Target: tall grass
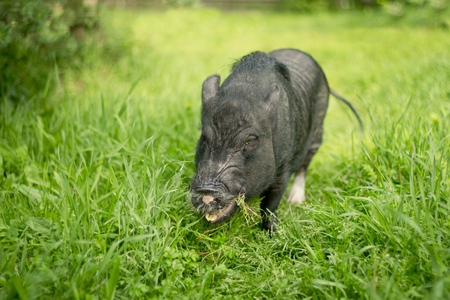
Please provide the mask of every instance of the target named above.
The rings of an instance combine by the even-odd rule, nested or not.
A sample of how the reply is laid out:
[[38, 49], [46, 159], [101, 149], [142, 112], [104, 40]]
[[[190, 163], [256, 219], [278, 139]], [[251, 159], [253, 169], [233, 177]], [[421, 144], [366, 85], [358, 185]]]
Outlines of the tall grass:
[[[243, 298], [374, 299], [448, 299], [450, 295], [450, 218], [450, 143], [449, 128], [450, 108], [450, 42], [448, 30], [402, 26], [375, 27], [377, 16], [330, 14], [307, 16], [270, 13], [228, 14], [205, 10], [170, 10], [163, 12], [110, 11], [106, 35], [120, 37], [117, 47], [123, 51], [123, 57], [114, 61], [103, 59], [104, 52], [93, 49], [81, 71], [65, 73], [55, 94], [37, 94], [31, 102], [15, 107], [7, 98], [1, 101], [0, 151], [0, 298], [51, 299]], [[273, 240], [259, 228], [259, 220], [239, 213], [227, 224], [209, 226], [190, 207], [187, 184], [194, 173], [193, 159], [200, 126], [200, 89], [202, 81], [210, 74], [220, 73], [224, 79], [233, 60], [254, 50], [268, 51], [283, 47], [293, 47], [311, 53], [322, 66], [332, 87], [351, 100], [361, 112], [367, 128], [365, 138], [360, 139], [356, 121], [338, 101], [331, 100], [325, 124], [324, 144], [314, 159], [307, 182], [307, 202], [297, 208], [283, 203], [279, 210], [279, 231]], [[257, 208], [260, 200], [251, 199], [250, 206]]]

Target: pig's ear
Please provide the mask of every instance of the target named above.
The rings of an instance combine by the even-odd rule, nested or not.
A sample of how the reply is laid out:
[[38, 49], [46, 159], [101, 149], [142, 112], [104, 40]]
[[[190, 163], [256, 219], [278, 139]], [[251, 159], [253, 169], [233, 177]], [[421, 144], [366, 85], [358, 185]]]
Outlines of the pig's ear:
[[273, 112], [275, 111], [278, 105], [281, 94], [281, 89], [279, 85], [276, 85], [273, 91], [269, 95], [266, 100], [267, 108], [268, 112], [272, 113]]
[[210, 76], [204, 81], [202, 89], [202, 104], [204, 105], [208, 103], [214, 96], [216, 96], [219, 90], [220, 84], [220, 76], [216, 74], [217, 75], [212, 75]]

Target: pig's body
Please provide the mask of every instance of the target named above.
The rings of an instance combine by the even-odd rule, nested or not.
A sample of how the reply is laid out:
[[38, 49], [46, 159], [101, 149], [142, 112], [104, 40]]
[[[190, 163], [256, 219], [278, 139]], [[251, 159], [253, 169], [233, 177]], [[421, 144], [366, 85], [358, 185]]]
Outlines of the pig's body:
[[234, 199], [240, 194], [245, 194], [246, 199], [259, 195], [262, 197], [261, 208], [264, 228], [275, 231], [276, 223], [275, 212], [286, 189], [292, 172], [296, 175], [288, 201], [301, 204], [305, 197], [304, 187], [308, 165], [322, 143], [323, 121], [328, 103], [329, 89], [326, 78], [321, 68], [309, 55], [295, 49], [280, 49], [267, 54], [256, 52], [242, 58], [233, 68], [232, 73], [219, 88], [220, 78], [217, 74], [209, 77], [203, 84], [202, 99], [203, 104], [202, 117], [202, 136], [197, 147], [196, 162], [197, 173], [190, 184], [193, 206], [206, 214], [206, 219], [212, 223], [219, 223], [227, 220], [238, 210]]
[[[285, 160], [290, 162], [289, 176], [293, 173], [299, 171], [302, 166], [307, 169], [312, 157], [317, 151], [322, 142], [323, 122], [328, 105], [329, 89], [326, 78], [321, 68], [311, 56], [298, 50], [292, 49], [281, 49], [269, 53], [269, 55], [285, 65], [288, 68], [290, 76], [290, 84], [286, 87], [288, 97], [287, 97], [283, 114], [285, 114], [290, 118], [284, 124], [280, 124], [277, 128], [278, 136], [282, 136], [283, 126], [293, 131], [294, 139], [294, 144], [290, 150], [293, 158]], [[297, 199], [293, 202], [301, 202], [305, 199]], [[280, 154], [284, 148], [279, 147]]]

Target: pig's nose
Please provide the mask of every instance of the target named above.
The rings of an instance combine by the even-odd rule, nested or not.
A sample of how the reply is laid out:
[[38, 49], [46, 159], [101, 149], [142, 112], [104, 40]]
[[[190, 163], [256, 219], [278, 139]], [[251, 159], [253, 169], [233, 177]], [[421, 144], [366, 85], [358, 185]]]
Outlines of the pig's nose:
[[202, 197], [202, 201], [206, 204], [209, 204], [215, 200], [215, 198], [211, 196], [207, 195]]
[[203, 194], [202, 199], [202, 200], [205, 204], [209, 204], [213, 202], [216, 198], [213, 196], [221, 191], [220, 190], [219, 188], [215, 186], [210, 184], [205, 184], [207, 185], [203, 185], [196, 190], [197, 193], [199, 193]]

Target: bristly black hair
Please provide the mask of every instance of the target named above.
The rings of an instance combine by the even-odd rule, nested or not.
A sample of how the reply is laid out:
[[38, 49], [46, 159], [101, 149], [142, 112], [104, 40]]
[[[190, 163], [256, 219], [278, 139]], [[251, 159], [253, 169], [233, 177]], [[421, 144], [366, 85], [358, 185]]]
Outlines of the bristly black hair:
[[267, 54], [264, 53], [259, 51], [256, 51], [249, 54], [242, 57], [242, 58], [238, 59], [232, 64], [231, 69], [232, 72], [240, 72], [248, 69], [252, 69], [264, 66], [264, 62], [268, 61], [267, 60]]
[[252, 71], [257, 70], [261, 71], [265, 69], [270, 69], [272, 68], [281, 75], [288, 81], [290, 81], [290, 73], [288, 69], [284, 64], [277, 61], [273, 58], [269, 56], [265, 53], [258, 51], [249, 54], [234, 62], [231, 66], [231, 73], [242, 73], [248, 71]]

